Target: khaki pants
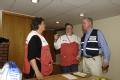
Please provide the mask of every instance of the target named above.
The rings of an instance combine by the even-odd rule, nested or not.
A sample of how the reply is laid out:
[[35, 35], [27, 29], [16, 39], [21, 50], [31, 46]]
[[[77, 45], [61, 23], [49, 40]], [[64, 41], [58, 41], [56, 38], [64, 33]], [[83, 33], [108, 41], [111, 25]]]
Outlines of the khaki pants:
[[101, 76], [102, 74], [102, 57], [100, 56], [96, 56], [92, 58], [87, 58], [83, 57], [83, 72], [93, 74], [91, 75]]

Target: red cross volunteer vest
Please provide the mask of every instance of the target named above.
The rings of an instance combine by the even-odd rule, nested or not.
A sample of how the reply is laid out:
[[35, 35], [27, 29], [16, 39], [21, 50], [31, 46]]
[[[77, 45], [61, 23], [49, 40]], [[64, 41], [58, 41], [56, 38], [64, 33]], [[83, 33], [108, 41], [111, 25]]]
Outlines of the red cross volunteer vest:
[[28, 44], [30, 40], [32, 37], [32, 36], [37, 35], [38, 35], [41, 40], [42, 44], [41, 53], [41, 57], [39, 59], [41, 63], [41, 73], [45, 76], [47, 76], [51, 74], [53, 70], [53, 64], [52, 66], [53, 62], [50, 50], [49, 46], [47, 42], [44, 37], [37, 32], [35, 31], [31, 31], [27, 37], [26, 41], [25, 45], [26, 43], [25, 48], [24, 63], [23, 69], [23, 73], [28, 74], [30, 71], [30, 64], [27, 57], [28, 55]]
[[[61, 66], [69, 66], [73, 64], [78, 64], [78, 60], [76, 58], [79, 52], [79, 44], [77, 42], [74, 41], [72, 42], [69, 39], [66, 34], [66, 39], [65, 40], [64, 39], [61, 39], [64, 40], [64, 41], [63, 41], [64, 43], [61, 44], [61, 48], [60, 48], [60, 51], [61, 53], [60, 53], [60, 61], [61, 61]], [[69, 43], [66, 43], [65, 41], [69, 41]], [[67, 39], [67, 40], [66, 40]]]

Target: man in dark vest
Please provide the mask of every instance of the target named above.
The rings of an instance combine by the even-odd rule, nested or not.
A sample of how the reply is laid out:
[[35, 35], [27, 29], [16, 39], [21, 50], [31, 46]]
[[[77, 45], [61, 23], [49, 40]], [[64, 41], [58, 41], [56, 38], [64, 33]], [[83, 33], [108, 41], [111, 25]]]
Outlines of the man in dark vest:
[[84, 33], [81, 39], [81, 56], [83, 59], [83, 72], [89, 73], [93, 75], [101, 76], [103, 71], [104, 71], [104, 72], [108, 70], [110, 57], [110, 54], [108, 46], [103, 34], [100, 30], [96, 29], [93, 28], [93, 22], [92, 18], [86, 17], [84, 19], [83, 17], [82, 24], [83, 33]]

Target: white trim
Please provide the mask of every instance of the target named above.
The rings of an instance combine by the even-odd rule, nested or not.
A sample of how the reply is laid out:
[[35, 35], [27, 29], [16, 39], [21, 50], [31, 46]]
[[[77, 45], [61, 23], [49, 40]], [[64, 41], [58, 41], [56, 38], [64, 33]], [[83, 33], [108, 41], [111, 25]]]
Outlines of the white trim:
[[98, 50], [100, 49], [94, 48], [87, 48], [85, 49], [92, 50]]
[[32, 30], [28, 35], [26, 39], [26, 44], [28, 44], [30, 40], [32, 37], [32, 36], [37, 35], [38, 35], [41, 40], [42, 44], [42, 46], [44, 46], [48, 45], [48, 43], [44, 37], [37, 32]]
[[18, 13], [14, 11], [4, 10], [1, 11], [3, 12], [10, 13], [23, 16], [33, 17], [34, 19], [35, 16], [25, 14], [21, 13]]
[[82, 48], [81, 50], [83, 50]]
[[82, 45], [84, 42], [81, 42]]
[[99, 41], [86, 41], [89, 42], [96, 42], [97, 43]]

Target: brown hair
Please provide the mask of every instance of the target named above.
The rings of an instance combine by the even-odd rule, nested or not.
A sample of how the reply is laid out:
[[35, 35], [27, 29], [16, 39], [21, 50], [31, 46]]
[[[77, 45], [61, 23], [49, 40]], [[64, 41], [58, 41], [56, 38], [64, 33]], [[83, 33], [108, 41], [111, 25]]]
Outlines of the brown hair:
[[32, 22], [31, 26], [31, 30], [37, 30], [39, 28], [38, 24], [39, 26], [42, 22], [43, 21], [45, 20], [41, 17], [37, 17], [33, 19]]
[[89, 23], [90, 21], [93, 26], [93, 19], [90, 17], [85, 17], [81, 20], [85, 20], [85, 19], [89, 21]]
[[65, 29], [66, 29], [68, 25], [72, 27], [73, 29], [73, 25], [69, 23], [66, 23], [65, 25]]

